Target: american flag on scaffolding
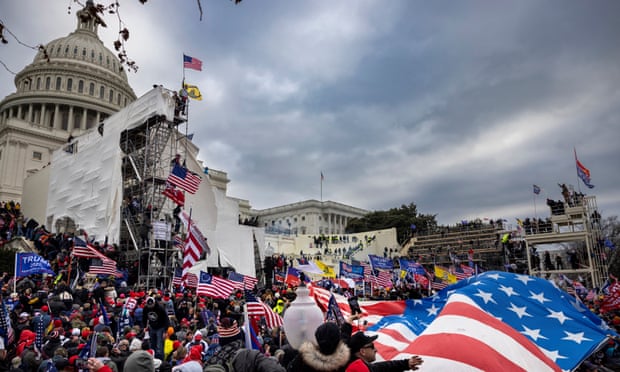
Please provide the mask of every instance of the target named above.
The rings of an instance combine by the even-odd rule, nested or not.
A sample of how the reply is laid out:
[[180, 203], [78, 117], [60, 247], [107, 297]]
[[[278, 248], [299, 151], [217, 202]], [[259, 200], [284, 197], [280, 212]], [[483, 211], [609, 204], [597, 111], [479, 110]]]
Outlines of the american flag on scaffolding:
[[202, 252], [210, 253], [210, 251], [205, 238], [191, 218], [185, 211], [179, 214], [179, 215], [188, 229], [188, 235], [184, 247], [183, 254], [184, 258], [183, 263], [183, 276], [184, 280], [187, 280], [187, 275], [190, 268], [194, 266], [196, 262], [200, 259]]
[[281, 316], [277, 314], [267, 305], [262, 302], [249, 290], [245, 290], [245, 294], [248, 316], [264, 317], [268, 328], [274, 328], [283, 325], [283, 321]]
[[180, 188], [181, 189], [186, 191], [191, 194], [195, 194], [197, 191], [202, 180], [201, 178], [185, 168], [175, 163], [173, 168], [168, 178], [167, 177], [167, 182]]

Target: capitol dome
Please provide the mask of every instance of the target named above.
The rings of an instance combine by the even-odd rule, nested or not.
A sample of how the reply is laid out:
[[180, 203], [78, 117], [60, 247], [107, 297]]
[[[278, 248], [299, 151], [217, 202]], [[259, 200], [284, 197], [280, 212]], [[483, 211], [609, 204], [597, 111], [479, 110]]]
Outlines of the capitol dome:
[[9, 171], [8, 167], [14, 168], [14, 178], [8, 183], [0, 184], [0, 199], [20, 199], [22, 182], [27, 174], [40, 168], [48, 163], [52, 152], [67, 142], [67, 138], [73, 138], [91, 129], [135, 100], [136, 96], [128, 81], [126, 71], [114, 52], [106, 48], [97, 33], [98, 26], [104, 23], [95, 10], [93, 2], [89, 0], [83, 9], [76, 13], [77, 25], [75, 31], [66, 36], [53, 40], [39, 50], [32, 62], [15, 76], [16, 92], [7, 96], [0, 103], [0, 170]]

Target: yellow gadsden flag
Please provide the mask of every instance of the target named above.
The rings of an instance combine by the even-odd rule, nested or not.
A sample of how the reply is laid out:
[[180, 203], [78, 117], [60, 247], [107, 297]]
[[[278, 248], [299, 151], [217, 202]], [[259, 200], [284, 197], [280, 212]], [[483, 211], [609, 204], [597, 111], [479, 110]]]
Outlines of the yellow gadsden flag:
[[314, 260], [314, 261], [318, 268], [322, 270], [323, 272], [322, 276], [329, 278], [335, 278], [336, 276], [335, 272], [333, 268], [333, 267], [327, 265], [321, 261], [319, 260]]
[[190, 99], [191, 98], [197, 100], [202, 100], [202, 96], [200, 91], [198, 87], [197, 86], [188, 84], [184, 84], [184, 87]]
[[452, 284], [457, 282], [457, 278], [455, 275], [450, 273], [446, 268], [439, 266], [435, 265], [434, 270], [435, 276], [450, 284]]

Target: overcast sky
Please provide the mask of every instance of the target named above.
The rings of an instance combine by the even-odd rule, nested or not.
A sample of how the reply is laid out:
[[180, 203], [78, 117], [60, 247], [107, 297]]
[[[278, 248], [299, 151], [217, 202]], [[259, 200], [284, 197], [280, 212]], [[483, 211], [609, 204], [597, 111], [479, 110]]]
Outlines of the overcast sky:
[[[439, 223], [454, 223], [464, 219], [528, 217], [549, 215], [544, 198], [561, 199], [558, 182], [574, 185], [575, 189], [595, 196], [603, 218], [620, 213], [620, 1], [474, 1], [452, 2], [361, 0], [326, 1], [320, 0], [245, 0], [237, 5], [227, 0], [202, 0], [204, 15], [201, 22], [196, 0], [154, 1], [120, 0], [121, 17], [131, 34], [126, 49], [141, 69], [129, 75], [129, 82], [140, 97], [156, 83], [176, 90], [181, 84], [183, 52], [203, 61], [203, 72], [186, 70], [186, 81], [200, 87], [204, 100], [191, 102], [189, 130], [200, 149], [199, 158], [209, 167], [227, 172], [230, 179], [228, 195], [248, 200], [256, 210], [321, 197], [320, 175], [323, 171], [322, 198], [370, 210], [384, 210], [415, 202], [420, 213], [437, 215]], [[77, 4], [70, 1], [24, 0], [0, 2], [0, 20], [26, 44], [34, 45], [65, 36], [75, 29]], [[20, 71], [36, 54], [7, 35], [9, 44], [0, 46], [0, 58], [12, 71]], [[588, 189], [577, 179], [573, 149], [590, 172], [595, 189]], [[118, 32], [118, 19], [107, 14], [108, 28], [99, 32], [110, 50]], [[0, 66], [0, 98], [15, 91], [12, 75]], [[544, 189], [536, 199], [531, 189], [534, 183]]]

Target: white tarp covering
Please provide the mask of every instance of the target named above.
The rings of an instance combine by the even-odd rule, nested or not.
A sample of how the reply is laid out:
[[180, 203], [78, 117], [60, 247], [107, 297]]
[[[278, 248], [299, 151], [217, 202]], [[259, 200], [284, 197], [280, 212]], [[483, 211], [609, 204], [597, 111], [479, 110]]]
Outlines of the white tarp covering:
[[169, 92], [158, 86], [119, 112], [105, 120], [103, 135], [100, 135], [96, 128], [76, 138], [77, 150], [72, 153], [59, 149], [52, 154], [50, 178], [46, 216], [56, 220], [63, 217], [69, 217], [92, 237], [98, 240], [104, 240], [107, 235], [110, 243], [118, 243], [121, 219], [120, 212], [122, 200], [122, 184], [121, 179], [122, 153], [120, 147], [120, 140], [122, 131], [141, 125], [149, 118], [155, 115], [164, 115], [169, 118], [173, 117], [174, 103]]
[[[123, 131], [141, 125], [149, 118], [155, 115], [164, 115], [169, 119], [173, 117], [174, 103], [168, 91], [158, 86], [122, 110], [105, 121], [103, 136], [95, 129], [77, 138], [77, 151], [72, 154], [61, 150], [55, 151], [52, 157], [46, 216], [53, 216], [54, 221], [60, 218], [69, 217], [92, 238], [103, 241], [107, 235], [110, 243], [118, 243], [121, 222], [122, 184], [122, 152], [120, 148], [120, 139]], [[239, 209], [237, 200], [227, 197], [224, 191], [217, 188], [211, 184], [208, 175], [202, 174], [202, 165], [197, 159], [187, 158], [187, 168], [203, 176], [198, 192], [194, 195], [187, 193], [185, 207], [187, 212], [191, 211], [191, 218], [206, 238], [212, 252], [206, 260], [205, 267], [218, 267], [218, 250], [221, 267], [233, 267], [242, 274], [255, 276], [254, 251], [254, 234], [260, 238], [259, 247], [264, 247], [264, 230], [238, 224]], [[260, 251], [262, 260], [265, 252]]]

